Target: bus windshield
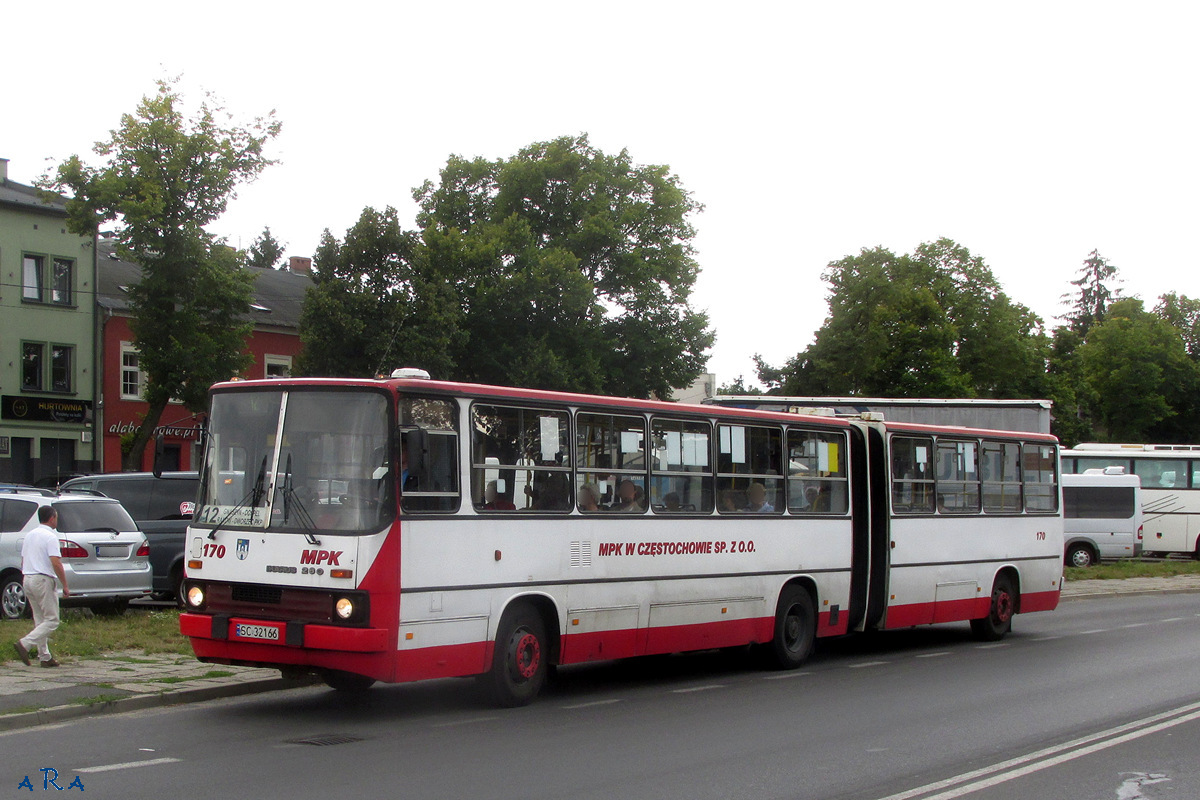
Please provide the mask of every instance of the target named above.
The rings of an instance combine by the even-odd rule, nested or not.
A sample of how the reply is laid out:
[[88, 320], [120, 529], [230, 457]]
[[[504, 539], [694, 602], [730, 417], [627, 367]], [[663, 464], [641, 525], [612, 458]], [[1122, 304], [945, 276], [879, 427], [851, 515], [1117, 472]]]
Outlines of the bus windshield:
[[195, 517], [195, 526], [225, 529], [255, 529], [310, 534], [314, 532], [353, 534], [379, 531], [394, 518], [395, 471], [392, 467], [387, 396], [370, 391], [320, 390], [286, 391], [274, 390], [221, 392], [213, 395], [209, 423], [209, 440], [201, 477], [200, 506]]

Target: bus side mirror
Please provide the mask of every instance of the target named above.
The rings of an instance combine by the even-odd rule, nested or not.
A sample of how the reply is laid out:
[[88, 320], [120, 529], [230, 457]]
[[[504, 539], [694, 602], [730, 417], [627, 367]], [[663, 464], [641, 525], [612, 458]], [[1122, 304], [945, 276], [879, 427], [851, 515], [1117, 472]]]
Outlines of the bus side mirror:
[[428, 434], [424, 429], [416, 428], [402, 434], [404, 448], [407, 459], [408, 482], [418, 491], [429, 491], [432, 486], [432, 475], [430, 466]]

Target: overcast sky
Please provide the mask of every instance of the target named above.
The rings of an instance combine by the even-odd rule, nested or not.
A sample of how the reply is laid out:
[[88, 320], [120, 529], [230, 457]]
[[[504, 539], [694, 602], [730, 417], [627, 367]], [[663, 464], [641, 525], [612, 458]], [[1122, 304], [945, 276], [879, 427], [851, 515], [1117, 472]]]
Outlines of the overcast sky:
[[901, 253], [945, 235], [984, 258], [1010, 296], [1053, 324], [1069, 282], [1093, 248], [1120, 268], [1125, 290], [1152, 304], [1166, 290], [1200, 297], [1200, 253], [1191, 241], [1198, 220], [1200, 4], [1185, 2], [810, 2], [722, 4], [697, 2], [443, 2], [239, 3], [71, 2], [15, 4], [5, 9], [4, 104], [0, 149], [13, 179], [28, 183], [73, 152], [95, 162], [90, 149], [164, 76], [180, 75], [188, 112], [211, 91], [242, 121], [274, 109], [284, 128], [269, 153], [281, 161], [241, 192], [214, 230], [244, 248], [268, 225], [290, 255], [311, 255], [324, 228], [341, 237], [365, 207], [395, 206], [409, 228], [416, 210], [410, 190], [437, 175], [449, 154], [505, 158], [529, 143], [585, 131], [602, 151], [628, 150], [637, 163], [667, 164], [706, 209], [694, 219], [701, 274], [692, 300], [710, 314], [718, 339], [708, 366], [722, 383], [753, 372], [752, 353], [779, 365], [807, 345], [828, 311], [821, 273], [829, 262], [879, 244]]

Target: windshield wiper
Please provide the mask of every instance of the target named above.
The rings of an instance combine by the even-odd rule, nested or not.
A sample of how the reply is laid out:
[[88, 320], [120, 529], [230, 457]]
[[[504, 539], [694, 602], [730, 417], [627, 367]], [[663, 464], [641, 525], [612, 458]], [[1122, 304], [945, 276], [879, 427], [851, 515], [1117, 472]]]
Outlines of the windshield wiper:
[[316, 526], [308, 511], [294, 489], [292, 470], [292, 454], [288, 453], [281, 491], [283, 502], [283, 524], [287, 523], [289, 519], [294, 505], [297, 520], [304, 529], [305, 540], [310, 544], [319, 546], [320, 542], [312, 532]]
[[211, 540], [215, 539], [216, 533], [239, 511], [248, 506], [257, 507], [262, 498], [263, 492], [263, 485], [265, 478], [265, 470], [268, 457], [264, 455], [254, 486], [248, 494], [224, 516], [222, 520], [216, 524], [207, 537]]

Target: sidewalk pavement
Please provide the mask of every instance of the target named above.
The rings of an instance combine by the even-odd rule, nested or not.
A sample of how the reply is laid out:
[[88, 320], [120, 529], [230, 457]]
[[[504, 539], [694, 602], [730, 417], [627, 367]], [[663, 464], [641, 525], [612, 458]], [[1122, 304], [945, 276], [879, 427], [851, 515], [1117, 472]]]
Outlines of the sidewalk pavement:
[[[204, 664], [189, 656], [126, 652], [85, 659], [64, 658], [59, 668], [24, 667], [11, 653], [0, 653], [0, 676], [0, 732], [102, 713], [129, 711], [311, 685], [316, 679], [284, 680], [276, 670]], [[1135, 578], [1120, 580], [1093, 580], [1066, 582], [1062, 593], [1063, 601], [1110, 595], [1200, 592], [1200, 574], [1163, 578]]]
[[0, 732], [107, 712], [127, 711], [304, 686], [313, 683], [315, 679], [284, 680], [277, 670], [201, 663], [191, 656], [172, 654], [147, 655], [136, 651], [109, 653], [97, 658], [76, 659], [62, 656], [60, 668], [40, 668], [36, 660], [27, 668], [11, 653], [0, 654], [0, 659], [11, 659], [0, 664]]

